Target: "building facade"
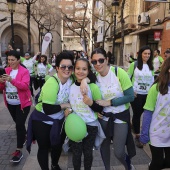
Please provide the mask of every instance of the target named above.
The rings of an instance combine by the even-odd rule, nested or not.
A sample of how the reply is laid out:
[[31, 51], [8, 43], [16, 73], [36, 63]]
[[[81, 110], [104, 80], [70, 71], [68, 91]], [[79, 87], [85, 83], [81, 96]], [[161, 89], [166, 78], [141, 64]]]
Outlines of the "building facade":
[[[13, 14], [13, 19], [14, 35], [14, 39], [15, 49], [19, 48], [21, 52], [21, 55], [25, 55], [23, 54], [28, 51], [28, 40], [27, 23], [26, 6], [22, 4], [16, 4], [15, 12]], [[6, 18], [8, 19], [0, 23], [0, 57], [6, 57], [5, 52], [8, 48], [8, 44], [11, 43], [12, 32], [11, 29], [11, 16], [9, 10], [8, 12], [8, 7], [5, 0], [3, 1], [5, 2], [0, 5], [0, 19]], [[41, 47], [41, 42], [39, 41], [40, 37], [39, 38], [40, 34], [37, 22], [31, 17], [30, 21], [31, 41], [31, 54], [32, 56], [39, 51], [40, 51]], [[51, 54], [52, 53], [56, 53], [61, 52], [61, 45], [60, 36], [57, 34], [60, 33], [61, 35], [61, 30], [60, 26], [62, 25], [56, 25], [55, 28], [51, 30], [52, 35], [53, 35], [51, 51], [48, 50], [46, 53], [49, 58]], [[53, 3], [57, 3], [57, 1], [53, 1]], [[44, 31], [43, 36], [46, 32], [48, 31]], [[31, 11], [32, 9], [34, 7], [31, 7]], [[44, 20], [40, 22], [43, 23]]]
[[[111, 6], [116, 0], [111, 1], [109, 0], [105, 0], [104, 3], [96, 1], [95, 6], [95, 13], [102, 16], [106, 16], [109, 18], [105, 18], [107, 21], [101, 21], [98, 20], [96, 28], [97, 32], [97, 37], [96, 42], [100, 44], [97, 45], [101, 47], [101, 43], [104, 39], [104, 49], [107, 51], [112, 51], [113, 45], [113, 36], [115, 41], [114, 46], [114, 55], [116, 58], [116, 64], [121, 65], [120, 60], [120, 49], [122, 41], [122, 30], [123, 32], [124, 43], [123, 54], [123, 66], [128, 67], [129, 65], [126, 60], [125, 56], [127, 56], [131, 53], [133, 53], [134, 57], [137, 57], [137, 53], [140, 48], [144, 45], [149, 45], [153, 50], [158, 49], [161, 51], [161, 55], [164, 56], [164, 51], [168, 48], [170, 48], [170, 2], [167, 0], [169, 3], [146, 1], [136, 0], [130, 1], [132, 0], [119, 0], [118, 12], [116, 12], [116, 21], [112, 23], [112, 27], [108, 29], [108, 19], [110, 23], [115, 20], [113, 11], [113, 15], [107, 15], [109, 5]], [[123, 17], [124, 25], [122, 29], [121, 18], [123, 12]], [[107, 36], [102, 39], [104, 34], [107, 29], [107, 34]], [[123, 9], [122, 6], [123, 2], [125, 3]], [[96, 5], [96, 3], [100, 3], [100, 5]], [[115, 32], [114, 31], [114, 26], [116, 27]], [[95, 21], [94, 17], [93, 18]]]

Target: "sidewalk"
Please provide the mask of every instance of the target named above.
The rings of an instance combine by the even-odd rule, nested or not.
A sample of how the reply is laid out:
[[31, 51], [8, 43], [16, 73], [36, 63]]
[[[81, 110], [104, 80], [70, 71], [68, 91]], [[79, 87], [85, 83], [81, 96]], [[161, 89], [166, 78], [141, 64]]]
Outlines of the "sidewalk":
[[[31, 150], [31, 154], [29, 155], [24, 146], [23, 151], [24, 156], [20, 163], [18, 164], [13, 164], [9, 162], [12, 153], [15, 151], [16, 147], [16, 137], [15, 126], [9, 113], [3, 102], [3, 97], [1, 93], [0, 95], [0, 139], [1, 137], [0, 144], [0, 170], [40, 170], [39, 164], [38, 164], [36, 155], [37, 153], [37, 144], [33, 144]], [[138, 149], [137, 147], [137, 154], [132, 160], [132, 162], [137, 170], [143, 170], [147, 169], [148, 164], [150, 161], [150, 159], [143, 149]], [[73, 170], [72, 162], [71, 153], [62, 153], [59, 163], [62, 169], [63, 170]], [[104, 170], [103, 162], [102, 162], [100, 154], [98, 150], [95, 150], [94, 153], [93, 167], [91, 168], [94, 170]], [[111, 156], [111, 165], [113, 170], [122, 170], [124, 169], [117, 160], [114, 156], [112, 151]], [[35, 109], [32, 106], [31, 110]], [[83, 163], [82, 161], [82, 165], [83, 167]], [[112, 149], [112, 144], [111, 147]]]

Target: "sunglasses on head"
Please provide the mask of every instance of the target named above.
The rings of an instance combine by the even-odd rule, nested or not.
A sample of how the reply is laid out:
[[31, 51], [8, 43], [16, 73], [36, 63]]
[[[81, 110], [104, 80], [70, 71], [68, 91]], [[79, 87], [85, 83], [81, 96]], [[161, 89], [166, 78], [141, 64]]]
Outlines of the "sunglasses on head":
[[73, 69], [73, 67], [74, 66], [70, 65], [69, 66], [63, 65], [58, 66], [62, 69], [60, 70], [64, 70], [62, 71], [66, 70], [66, 68], [70, 71], [74, 70]]
[[100, 64], [104, 63], [105, 59], [106, 58], [101, 58], [97, 60], [93, 60], [90, 62], [94, 65], [96, 65], [98, 61]]

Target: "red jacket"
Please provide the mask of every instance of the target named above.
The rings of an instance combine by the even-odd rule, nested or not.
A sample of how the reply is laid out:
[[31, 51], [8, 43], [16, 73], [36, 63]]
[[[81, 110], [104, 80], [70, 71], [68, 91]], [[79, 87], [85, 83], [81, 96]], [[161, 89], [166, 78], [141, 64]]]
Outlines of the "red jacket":
[[[18, 72], [15, 79], [12, 79], [11, 84], [16, 87], [18, 91], [18, 95], [20, 100], [21, 105], [21, 109], [22, 109], [28, 106], [31, 106], [32, 102], [31, 101], [31, 93], [29, 88], [30, 78], [29, 71], [25, 68], [20, 65], [18, 67]], [[3, 90], [4, 99], [6, 106], [7, 104], [6, 97], [5, 92], [6, 94], [6, 90], [5, 83], [0, 83], [0, 90]], [[6, 69], [5, 67], [6, 74], [10, 75], [10, 73], [12, 70], [12, 68], [11, 67], [7, 67]]]

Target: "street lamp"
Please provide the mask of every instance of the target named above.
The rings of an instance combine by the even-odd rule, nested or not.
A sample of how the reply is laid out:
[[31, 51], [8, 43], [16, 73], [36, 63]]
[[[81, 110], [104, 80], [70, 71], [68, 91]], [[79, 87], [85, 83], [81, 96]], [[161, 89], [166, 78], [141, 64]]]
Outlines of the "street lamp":
[[93, 47], [94, 44], [94, 40], [95, 30], [93, 26], [91, 30], [92, 32], [92, 52], [93, 50], [94, 45]]
[[44, 33], [43, 34], [44, 28], [43, 24], [42, 26], [41, 24], [39, 28], [40, 34], [40, 50], [41, 52], [42, 44], [42, 40]]
[[113, 44], [112, 49], [111, 64], [115, 63], [114, 62], [114, 59], [116, 59], [115, 54], [115, 43], [116, 29], [116, 16], [118, 12], [119, 0], [113, 0], [112, 4], [113, 16], [114, 21], [113, 34]]
[[12, 39], [12, 44], [11, 42], [13, 49], [14, 47], [14, 30], [13, 17], [13, 13], [15, 12], [15, 8], [17, 1], [18, 0], [7, 0], [8, 8], [9, 12], [10, 10], [11, 18], [11, 25]]

